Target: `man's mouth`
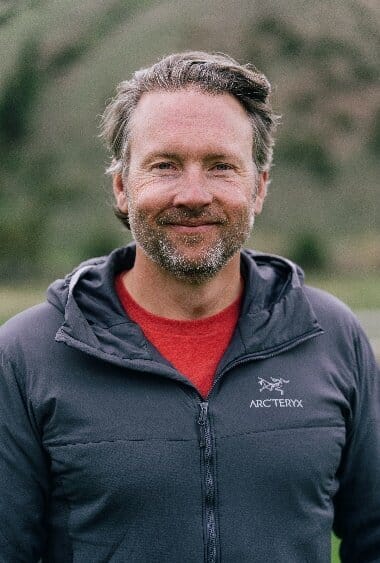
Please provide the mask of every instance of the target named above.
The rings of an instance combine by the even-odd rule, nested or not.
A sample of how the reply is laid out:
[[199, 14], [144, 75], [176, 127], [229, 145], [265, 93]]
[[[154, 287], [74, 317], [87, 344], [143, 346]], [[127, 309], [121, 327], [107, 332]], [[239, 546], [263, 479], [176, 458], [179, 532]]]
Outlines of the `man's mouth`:
[[220, 220], [212, 219], [186, 219], [182, 220], [170, 221], [164, 222], [164, 224], [171, 225], [189, 227], [195, 227], [211, 225], [220, 224], [221, 222]]
[[185, 234], [190, 234], [203, 233], [209, 231], [223, 223], [220, 219], [191, 218], [173, 221], [164, 221], [159, 223], [162, 225], [168, 227], [176, 232], [179, 232]]
[[177, 232], [179, 232], [189, 234], [202, 233], [206, 232], [210, 230], [216, 226], [216, 223], [209, 223], [205, 224], [192, 225], [182, 224], [173, 224], [169, 225], [170, 228]]
[[202, 212], [199, 210], [170, 210], [158, 218], [158, 225], [168, 228], [174, 232], [190, 235], [191, 234], [199, 234], [208, 232], [225, 224], [226, 224], [226, 218], [216, 213]]
[[199, 216], [181, 216], [177, 214], [173, 214], [166, 216], [162, 216], [158, 218], [158, 223], [163, 226], [174, 226], [195, 227], [213, 225], [224, 224], [226, 221], [224, 217], [216, 216], [205, 216], [207, 215]]

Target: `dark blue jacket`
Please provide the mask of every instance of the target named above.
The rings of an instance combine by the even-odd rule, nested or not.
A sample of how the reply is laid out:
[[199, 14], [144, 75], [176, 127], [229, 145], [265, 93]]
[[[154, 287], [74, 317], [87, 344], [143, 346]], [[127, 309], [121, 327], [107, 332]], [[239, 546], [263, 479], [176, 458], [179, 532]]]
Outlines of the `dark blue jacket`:
[[242, 252], [242, 273], [245, 279], [245, 295], [240, 319], [230, 346], [219, 366], [211, 392], [205, 401], [187, 379], [172, 367], [144, 337], [139, 327], [127, 318], [114, 291], [114, 274], [133, 265], [134, 245], [114, 251], [110, 256], [90, 261], [49, 288], [47, 302], [18, 315], [0, 328], [0, 562], [31, 563], [40, 560], [58, 563], [199, 563], [203, 562], [242, 563], [327, 563], [330, 559], [330, 537], [332, 525], [342, 541], [342, 561], [360, 563], [380, 561], [380, 379], [369, 344], [352, 313], [336, 299], [320, 291], [303, 286], [301, 272], [286, 259]]

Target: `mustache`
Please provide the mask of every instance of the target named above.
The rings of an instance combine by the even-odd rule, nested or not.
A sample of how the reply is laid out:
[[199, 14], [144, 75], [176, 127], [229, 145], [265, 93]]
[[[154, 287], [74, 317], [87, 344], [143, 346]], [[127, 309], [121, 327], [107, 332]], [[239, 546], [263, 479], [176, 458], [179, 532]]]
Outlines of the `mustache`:
[[185, 207], [181, 208], [173, 208], [163, 211], [157, 219], [157, 223], [160, 225], [165, 225], [176, 224], [196, 219], [200, 222], [208, 223], [225, 224], [228, 222], [226, 217], [218, 211], [211, 208], [190, 208]]

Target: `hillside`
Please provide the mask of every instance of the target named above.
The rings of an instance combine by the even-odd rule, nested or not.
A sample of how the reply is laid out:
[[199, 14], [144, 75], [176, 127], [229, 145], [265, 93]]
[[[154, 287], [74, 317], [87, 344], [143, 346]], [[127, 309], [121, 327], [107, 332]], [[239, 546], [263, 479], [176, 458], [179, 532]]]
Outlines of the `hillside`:
[[380, 269], [380, 232], [377, 152], [380, 142], [380, 116], [377, 59], [380, 43], [380, 5], [369, 0], [277, 1], [191, 1], [84, 0], [79, 3], [69, 0], [3, 0], [0, 13], [0, 145], [2, 156], [0, 167], [0, 276], [5, 280], [32, 274], [39, 276], [62, 273], [82, 258], [105, 252], [127, 239], [111, 213], [109, 181], [102, 175], [107, 157], [97, 137], [99, 117], [116, 84], [137, 68], [149, 64], [167, 52], [192, 48], [228, 52], [242, 62], [252, 62], [267, 74], [273, 85], [273, 105], [283, 117], [278, 136], [270, 193], [263, 217], [258, 221], [253, 241], [263, 250], [302, 254], [302, 243], [322, 266], [325, 256], [330, 267]]

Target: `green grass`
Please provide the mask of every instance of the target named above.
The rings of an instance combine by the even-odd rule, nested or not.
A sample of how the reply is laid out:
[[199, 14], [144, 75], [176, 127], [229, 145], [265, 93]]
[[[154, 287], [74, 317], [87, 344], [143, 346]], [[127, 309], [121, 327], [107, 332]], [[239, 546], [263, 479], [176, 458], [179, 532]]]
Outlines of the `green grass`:
[[0, 324], [4, 323], [6, 320], [25, 309], [43, 301], [45, 298], [45, 288], [40, 287], [20, 286], [10, 287], [12, 286], [0, 286]]
[[355, 277], [348, 276], [342, 277], [335, 275], [320, 277], [310, 275], [306, 277], [307, 284], [323, 289], [331, 293], [346, 303], [351, 308], [355, 310], [364, 309], [380, 309], [380, 289], [379, 274], [374, 273]]
[[332, 542], [331, 559], [331, 563], [340, 563], [340, 560], [338, 552], [340, 543], [338, 539], [334, 536], [332, 536]]

